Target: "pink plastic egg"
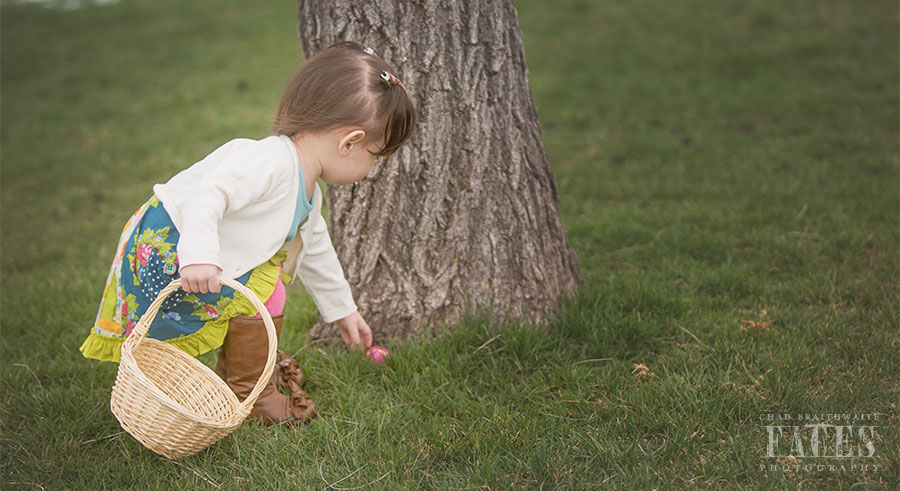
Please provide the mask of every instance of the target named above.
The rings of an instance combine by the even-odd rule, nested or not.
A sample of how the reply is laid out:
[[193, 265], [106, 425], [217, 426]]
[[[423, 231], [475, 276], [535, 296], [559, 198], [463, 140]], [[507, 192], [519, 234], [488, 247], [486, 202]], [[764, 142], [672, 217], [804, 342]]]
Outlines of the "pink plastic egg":
[[377, 346], [373, 346], [367, 350], [366, 354], [370, 361], [374, 364], [380, 364], [384, 363], [389, 356], [389, 352], [385, 347]]

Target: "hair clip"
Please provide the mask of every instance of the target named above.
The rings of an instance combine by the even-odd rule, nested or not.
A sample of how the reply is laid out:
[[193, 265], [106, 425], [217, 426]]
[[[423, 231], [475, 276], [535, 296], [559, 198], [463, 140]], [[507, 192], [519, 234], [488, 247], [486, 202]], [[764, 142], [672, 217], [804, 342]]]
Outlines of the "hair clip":
[[370, 55], [375, 55], [375, 51], [373, 48], [366, 46], [363, 51], [367, 54]]
[[396, 76], [389, 72], [383, 71], [380, 76], [382, 79], [390, 85], [392, 84], [397, 85], [401, 87], [406, 90], [405, 86]]

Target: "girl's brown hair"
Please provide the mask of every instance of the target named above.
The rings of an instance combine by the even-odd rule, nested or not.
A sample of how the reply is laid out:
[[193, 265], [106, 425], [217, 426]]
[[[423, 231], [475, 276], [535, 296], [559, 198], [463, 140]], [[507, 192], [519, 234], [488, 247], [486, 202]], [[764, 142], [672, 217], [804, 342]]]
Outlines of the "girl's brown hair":
[[396, 77], [394, 69], [372, 51], [355, 42], [344, 41], [335, 44], [314, 55], [294, 73], [283, 92], [272, 128], [276, 134], [292, 136], [297, 133], [315, 133], [342, 126], [359, 126], [365, 130], [367, 143], [383, 137], [383, 148], [375, 155], [386, 156], [397, 150], [410, 136], [416, 121], [416, 110], [414, 101]]

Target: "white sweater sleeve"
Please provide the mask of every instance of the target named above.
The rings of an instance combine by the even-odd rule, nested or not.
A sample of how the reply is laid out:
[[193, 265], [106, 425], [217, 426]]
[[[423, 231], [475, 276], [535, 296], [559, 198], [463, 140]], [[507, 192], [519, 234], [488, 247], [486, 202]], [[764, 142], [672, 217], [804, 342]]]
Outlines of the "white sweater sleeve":
[[321, 214], [310, 215], [309, 233], [304, 235], [303, 254], [301, 261], [297, 268], [297, 275], [313, 299], [325, 323], [331, 323], [349, 315], [357, 310], [350, 287], [344, 276], [342, 268], [330, 238], [325, 221]]
[[218, 230], [220, 219], [229, 213], [242, 208], [274, 191], [279, 183], [285, 181], [283, 166], [278, 160], [259, 154], [255, 146], [250, 145], [230, 154], [197, 182], [195, 187], [184, 201], [181, 211], [182, 223], [177, 249], [180, 267], [192, 264], [214, 264], [222, 268]]

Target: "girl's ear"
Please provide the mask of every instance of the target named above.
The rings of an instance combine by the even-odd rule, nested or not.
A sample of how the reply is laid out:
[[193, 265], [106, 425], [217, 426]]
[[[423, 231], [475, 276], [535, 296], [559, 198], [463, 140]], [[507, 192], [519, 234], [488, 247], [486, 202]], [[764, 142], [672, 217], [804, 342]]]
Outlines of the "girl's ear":
[[366, 133], [364, 130], [357, 129], [348, 133], [341, 138], [339, 146], [339, 153], [343, 156], [348, 154], [352, 150], [354, 145], [360, 143], [365, 139]]

